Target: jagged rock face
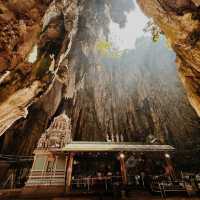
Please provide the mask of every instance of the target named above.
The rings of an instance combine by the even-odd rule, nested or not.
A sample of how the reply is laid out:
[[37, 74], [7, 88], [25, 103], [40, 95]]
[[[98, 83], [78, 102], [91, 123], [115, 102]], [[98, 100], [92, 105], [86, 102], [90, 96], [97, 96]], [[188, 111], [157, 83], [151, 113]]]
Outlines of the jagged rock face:
[[106, 57], [99, 54], [95, 64], [88, 72], [84, 78], [83, 88], [79, 90], [74, 100], [75, 102], [71, 112], [73, 123], [73, 131], [75, 139], [92, 140], [105, 140], [108, 133], [111, 139], [112, 135], [123, 135], [126, 141], [136, 141], [145, 142], [149, 134], [153, 135], [159, 139], [161, 143], [168, 143], [180, 149], [189, 148], [193, 148], [200, 143], [197, 137], [200, 126], [197, 116], [189, 104], [180, 83], [176, 73], [175, 62], [174, 64], [175, 57], [174, 53], [166, 48], [166, 44], [163, 39], [157, 44], [153, 44], [149, 38], [140, 38], [137, 41], [135, 50], [125, 51], [122, 56], [118, 58]]
[[[120, 21], [120, 26], [123, 27], [126, 21], [126, 12], [130, 11], [133, 7], [132, 0], [127, 0], [122, 3], [119, 1], [112, 1], [108, 0], [102, 3], [97, 0], [93, 1], [66, 1], [62, 0], [52, 1], [37, 1], [31, 0], [28, 4], [25, 0], [23, 5], [20, 1], [1, 1], [1, 8], [2, 12], [0, 17], [4, 20], [3, 22], [7, 27], [0, 39], [1, 49], [0, 54], [1, 64], [0, 95], [1, 103], [0, 108], [1, 112], [0, 116], [1, 152], [5, 153], [24, 154], [31, 154], [41, 134], [48, 125], [60, 104], [61, 99], [73, 97], [75, 88], [77, 90], [82, 76], [87, 70], [86, 58], [84, 61], [85, 54], [93, 52], [95, 40], [101, 35], [107, 36], [108, 30], [109, 17], [111, 16], [115, 22]], [[29, 61], [30, 53], [34, 55], [34, 49], [36, 45], [37, 53], [36, 62]], [[8, 24], [11, 17], [16, 23]], [[5, 31], [12, 35], [12, 37], [6, 37]], [[119, 15], [115, 15], [114, 10], [118, 10]], [[87, 16], [90, 23], [85, 24]], [[114, 7], [120, 3], [121, 8]], [[75, 39], [77, 29], [78, 34]], [[79, 23], [77, 28], [78, 19], [79, 17]], [[76, 46], [79, 48], [77, 52]], [[82, 58], [84, 63], [82, 65]]]
[[[59, 75], [61, 71], [67, 73], [67, 69], [65, 64], [71, 45], [73, 39], [76, 33], [76, 27], [78, 19], [78, 8], [77, 1], [50, 1], [46, 0], [42, 1], [33, 0], [29, 1], [0, 1], [0, 22], [3, 29], [0, 34], [0, 97], [1, 102], [0, 107], [0, 135], [4, 135], [1, 138], [1, 151], [5, 153], [13, 153], [30, 154], [33, 150], [41, 134], [47, 126], [49, 121], [55, 113], [63, 96], [62, 91], [64, 85], [68, 83], [68, 79], [63, 79]], [[28, 117], [25, 119], [22, 117]]]
[[[52, 120], [53, 116], [59, 114], [61, 110], [66, 109], [72, 117], [74, 139], [104, 140], [106, 132], [115, 134], [123, 131], [126, 140], [144, 140], [145, 136], [151, 133], [155, 134], [162, 142], [166, 140], [177, 145], [181, 144], [190, 132], [193, 138], [200, 125], [195, 121], [191, 123], [191, 119], [196, 118], [191, 109], [187, 107], [187, 103], [181, 89], [178, 93], [183, 102], [176, 110], [177, 122], [173, 121], [171, 111], [167, 114], [166, 107], [156, 107], [155, 103], [160, 105], [163, 100], [155, 97], [155, 102], [149, 98], [148, 88], [153, 92], [153, 87], [147, 87], [148, 82], [132, 81], [137, 86], [129, 85], [127, 95], [123, 87], [127, 90], [126, 80], [123, 84], [121, 73], [125, 75], [136, 67], [130, 64], [128, 71], [118, 66], [116, 71], [103, 67], [95, 48], [96, 41], [106, 39], [109, 31], [108, 26], [110, 18], [123, 27], [126, 21], [126, 13], [134, 9], [133, 0], [84, 0], [80, 1], [72, 0], [59, 0], [55, 1], [47, 0], [18, 0], [12, 1], [0, 0], [0, 24], [3, 29], [0, 34], [0, 131], [1, 153], [31, 154], [42, 133]], [[168, 5], [169, 1], [164, 0], [159, 3], [155, 0], [140, 0], [139, 3], [146, 13], [154, 18], [170, 41], [178, 56], [177, 61], [182, 80], [188, 92], [191, 103], [198, 110], [199, 103], [198, 86], [199, 56], [197, 35], [199, 26], [197, 7], [199, 1], [172, 1], [175, 3]], [[137, 75], [143, 79], [144, 71], [148, 72], [145, 79], [149, 80], [148, 74], [152, 75], [152, 71], [145, 68], [141, 71], [137, 71]], [[29, 58], [35, 47], [38, 51], [36, 59], [33, 63]], [[181, 118], [179, 113], [181, 105], [187, 113], [186, 119]], [[176, 123], [182, 124], [184, 120], [191, 125], [186, 125], [181, 129], [174, 127]], [[167, 123], [156, 123], [165, 119], [163, 112], [168, 116]], [[174, 141], [169, 140], [171, 132], [173, 132]], [[159, 135], [160, 130], [164, 129], [165, 133]], [[110, 85], [116, 84], [120, 88], [112, 87]], [[191, 18], [190, 12], [192, 12], [195, 20]], [[105, 82], [101, 82], [101, 78], [105, 78]], [[123, 55], [125, 60], [129, 55]], [[183, 135], [177, 133], [183, 130]], [[161, 88], [157, 90], [162, 93]], [[157, 97], [157, 93], [152, 93]], [[113, 96], [117, 95], [118, 99]]]
[[159, 1], [155, 0], [138, 0], [139, 5], [142, 9], [148, 16], [153, 18], [155, 22], [161, 29], [170, 42], [172, 47], [177, 55], [177, 65], [180, 77], [183, 84], [187, 92], [188, 97], [192, 105], [195, 109], [199, 116], [200, 114], [200, 106], [199, 87], [200, 83], [199, 79], [200, 65], [200, 61], [199, 34], [200, 29], [199, 16], [199, 8], [200, 2], [197, 0], [181, 0], [167, 1], [163, 0]]

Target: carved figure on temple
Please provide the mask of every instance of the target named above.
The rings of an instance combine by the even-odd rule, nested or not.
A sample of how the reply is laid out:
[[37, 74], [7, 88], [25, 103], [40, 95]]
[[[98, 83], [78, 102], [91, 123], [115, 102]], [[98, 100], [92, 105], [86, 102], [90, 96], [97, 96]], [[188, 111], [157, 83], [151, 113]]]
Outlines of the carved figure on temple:
[[38, 142], [37, 147], [38, 148], [40, 149], [48, 147], [47, 146], [47, 142], [46, 133], [43, 133], [41, 137]]

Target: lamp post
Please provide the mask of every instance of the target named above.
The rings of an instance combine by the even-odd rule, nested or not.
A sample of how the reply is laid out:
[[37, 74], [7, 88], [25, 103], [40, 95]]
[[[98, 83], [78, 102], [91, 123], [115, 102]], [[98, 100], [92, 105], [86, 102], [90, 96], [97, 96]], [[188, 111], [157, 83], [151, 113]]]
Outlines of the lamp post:
[[70, 152], [67, 158], [66, 169], [66, 182], [65, 180], [66, 184], [66, 192], [70, 192], [71, 188], [71, 184], [72, 172], [73, 167], [74, 153], [72, 153]]
[[125, 155], [122, 151], [119, 155], [120, 165], [121, 170], [122, 180], [122, 181], [125, 186], [127, 183], [127, 175], [125, 161]]

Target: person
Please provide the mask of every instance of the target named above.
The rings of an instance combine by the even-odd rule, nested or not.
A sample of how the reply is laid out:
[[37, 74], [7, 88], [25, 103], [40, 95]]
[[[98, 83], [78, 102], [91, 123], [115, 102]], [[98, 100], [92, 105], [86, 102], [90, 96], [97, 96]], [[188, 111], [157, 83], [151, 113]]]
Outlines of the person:
[[106, 181], [107, 185], [107, 191], [111, 191], [112, 187], [112, 174], [111, 170], [108, 170], [111, 168], [108, 168], [107, 177]]
[[144, 182], [144, 186], [151, 194], [152, 192], [151, 185], [152, 181], [152, 177], [148, 174], [145, 174], [144, 179], [143, 177]]
[[194, 194], [198, 191], [198, 187], [196, 183], [195, 175], [191, 175], [190, 178], [190, 182], [193, 189]]
[[192, 185], [191, 185], [190, 181], [187, 180], [185, 183], [185, 185], [188, 196], [192, 196], [194, 192], [193, 191]]
[[139, 186], [140, 184], [140, 176], [139, 175], [135, 175], [135, 180], [136, 186]]
[[143, 188], [145, 187], [144, 180], [145, 176], [145, 172], [143, 170], [140, 174], [141, 180], [141, 184]]
[[172, 182], [174, 179], [174, 175], [173, 177], [174, 173], [174, 170], [172, 166], [173, 165], [168, 164], [164, 166], [165, 172], [165, 176], [167, 176]]
[[107, 174], [108, 177], [111, 177], [112, 176], [112, 172], [110, 171], [108, 171]]
[[99, 169], [99, 171], [97, 171], [96, 175], [97, 174], [96, 189], [97, 193], [99, 197], [99, 200], [103, 200], [103, 193], [102, 189], [103, 191], [102, 177], [102, 173]]

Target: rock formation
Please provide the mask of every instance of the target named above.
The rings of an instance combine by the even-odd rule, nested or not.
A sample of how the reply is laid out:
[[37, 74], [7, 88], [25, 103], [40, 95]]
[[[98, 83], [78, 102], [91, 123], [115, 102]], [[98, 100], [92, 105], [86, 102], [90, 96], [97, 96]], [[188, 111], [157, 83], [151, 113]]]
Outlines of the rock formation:
[[[83, 86], [77, 93], [74, 99], [74, 103], [69, 112], [73, 122], [73, 133], [75, 139], [90, 140], [106, 140], [108, 134], [110, 138], [123, 134], [125, 141], [135, 141], [146, 142], [149, 135], [153, 135], [162, 143], [168, 143], [175, 146], [179, 149], [192, 148], [199, 144], [198, 133], [200, 126], [197, 116], [189, 104], [176, 73], [176, 67], [174, 62], [175, 56], [173, 52], [166, 48], [166, 43], [164, 39], [156, 44], [152, 43], [151, 39], [142, 37], [137, 40], [136, 45], [136, 49], [126, 51], [118, 58], [102, 55], [97, 53], [99, 58], [84, 77]], [[197, 140], [194, 142], [194, 137]]]
[[199, 56], [200, 58], [199, 41], [200, 33], [199, 35], [200, 20], [199, 12], [200, 0], [175, 0], [171, 1], [161, 0], [137, 0], [138, 3], [146, 15], [154, 19], [154, 21], [160, 28], [169, 41], [177, 56], [177, 61], [176, 59], [177, 67], [179, 72], [180, 78], [187, 92], [188, 97], [190, 102], [195, 109], [199, 116], [200, 114], [199, 79], [200, 63]]
[[[125, 25], [127, 12], [134, 8], [134, 3], [130, 0], [122, 1], [112, 1], [108, 0], [102, 3], [97, 0], [91, 1], [83, 1], [79, 2], [74, 0], [68, 1], [63, 0], [49, 1], [41, 1], [33, 0], [31, 9], [29, 4], [25, 2], [23, 9], [20, 8], [21, 4], [20, 1], [1, 1], [2, 13], [2, 23], [9, 24], [4, 18], [12, 16], [15, 21], [14, 25], [23, 24], [21, 29], [14, 33], [12, 32], [13, 27], [8, 28], [14, 35], [19, 37], [14, 47], [10, 44], [14, 44], [12, 37], [8, 37], [10, 41], [6, 41], [7, 38], [6, 29], [0, 33], [6, 36], [2, 36], [1, 43], [1, 52], [0, 59], [2, 59], [1, 72], [1, 91], [0, 95], [1, 103], [0, 108], [1, 112], [0, 116], [1, 152], [6, 153], [28, 154], [32, 153], [39, 138], [42, 133], [51, 121], [57, 110], [65, 100], [71, 98], [75, 95], [75, 91], [81, 86], [83, 74], [87, 73], [89, 65], [86, 63], [91, 61], [95, 45], [95, 41], [99, 38], [108, 37], [108, 26], [110, 18], [114, 21], [119, 23], [122, 28]], [[20, 148], [15, 146], [20, 142]], [[86, 56], [90, 54], [90, 61]], [[35, 16], [38, 11], [40, 16]], [[33, 13], [36, 18], [32, 19]], [[35, 35], [29, 35], [35, 32], [36, 31]], [[34, 12], [29, 11], [34, 8]], [[34, 26], [39, 26], [37, 30]], [[31, 31], [31, 26], [35, 31]], [[30, 39], [31, 43], [27, 43]]]
[[[11, 152], [28, 154], [33, 150], [36, 143], [41, 134], [47, 126], [49, 121], [55, 113], [63, 96], [62, 90], [65, 85], [68, 86], [69, 78], [65, 77], [63, 71], [68, 73], [66, 59], [72, 44], [73, 39], [76, 33], [76, 28], [78, 20], [78, 8], [77, 1], [43, 1], [31, 0], [30, 2], [17, 0], [18, 1], [1, 1], [0, 4], [1, 11], [0, 16], [0, 22], [3, 29], [0, 34], [0, 68], [1, 78], [0, 84], [1, 90], [0, 97], [1, 101], [0, 110], [0, 135], [3, 135], [1, 152]], [[17, 144], [21, 141], [21, 147], [16, 150], [13, 144]], [[25, 148], [28, 142], [30, 146]], [[13, 146], [8, 149], [8, 145]], [[29, 130], [27, 133], [27, 127]], [[5, 133], [7, 130], [8, 134]]]
[[[164, 93], [169, 91], [163, 91], [159, 88], [154, 94], [154, 87], [149, 87], [153, 95], [153, 99], [149, 97], [147, 82], [136, 81], [137, 85], [129, 85], [128, 89], [134, 91], [136, 95], [132, 92], [126, 94], [126, 80], [123, 81], [121, 73], [128, 74], [121, 66], [116, 71], [103, 67], [102, 61], [96, 51], [96, 42], [100, 40], [107, 40], [109, 31], [108, 25], [111, 19], [122, 27], [126, 24], [126, 14], [135, 8], [132, 0], [107, 0], [103, 1], [97, 0], [28, 0], [0, 0], [0, 24], [2, 28], [0, 34], [0, 153], [30, 155], [33, 151], [41, 135], [51, 122], [53, 118], [65, 110], [72, 119], [73, 135], [75, 139], [104, 140], [107, 134], [111, 135], [123, 132], [125, 140], [144, 140], [147, 134], [155, 134], [161, 142], [165, 140], [183, 148], [188, 135], [192, 138], [191, 143], [195, 142], [199, 124], [194, 113], [188, 106], [182, 90], [178, 90], [178, 97], [173, 93], [175, 103], [181, 99], [181, 104], [175, 109], [177, 121], [172, 121], [172, 112], [156, 105], [162, 103], [156, 92], [163, 92], [161, 96], [164, 97]], [[185, 87], [190, 101], [195, 110], [200, 114], [199, 93], [199, 7], [199, 0], [175, 0], [171, 1], [163, 0], [138, 0], [139, 4], [146, 14], [154, 19], [168, 39], [177, 55], [177, 63], [180, 76]], [[148, 79], [152, 75], [152, 71], [142, 67], [137, 73], [143, 78]], [[186, 121], [188, 122], [181, 129], [173, 126]], [[172, 106], [173, 102], [168, 102], [169, 97], [164, 101]], [[183, 106], [184, 114], [180, 114], [181, 106]], [[100, 82], [100, 78], [105, 78], [105, 83]], [[142, 75], [146, 70], [147, 76]], [[127, 59], [128, 54], [122, 56]], [[109, 84], [117, 86], [111, 88]], [[167, 123], [160, 122], [167, 119]], [[165, 130], [162, 134], [160, 129]], [[115, 95], [120, 99], [115, 99]], [[173, 132], [173, 136], [169, 135]]]

